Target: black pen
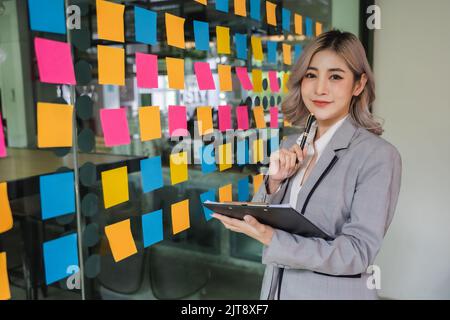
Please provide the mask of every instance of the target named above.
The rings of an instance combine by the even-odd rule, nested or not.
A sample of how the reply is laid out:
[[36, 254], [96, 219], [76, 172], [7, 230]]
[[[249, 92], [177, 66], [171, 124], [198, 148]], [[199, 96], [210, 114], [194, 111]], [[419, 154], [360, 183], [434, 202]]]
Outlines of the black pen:
[[[307, 120], [305, 130], [301, 136], [301, 140], [299, 144], [299, 142], [300, 136], [297, 140], [297, 145], [298, 143], [302, 151], [305, 145], [306, 141], [311, 129], [313, 121], [315, 120], [314, 114], [311, 113], [308, 117]], [[300, 162], [299, 161], [297, 157], [296, 163]]]

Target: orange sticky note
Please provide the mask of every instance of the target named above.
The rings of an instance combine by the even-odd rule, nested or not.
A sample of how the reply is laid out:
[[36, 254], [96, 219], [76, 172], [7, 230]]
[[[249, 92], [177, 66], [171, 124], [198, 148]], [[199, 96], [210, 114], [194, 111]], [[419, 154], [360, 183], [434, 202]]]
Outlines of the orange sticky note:
[[39, 148], [60, 147], [72, 147], [73, 139], [73, 106], [63, 104], [41, 103], [40, 101], [37, 105], [37, 124], [38, 146]]
[[187, 199], [182, 201], [175, 203], [171, 205], [171, 212], [172, 224], [173, 234], [176, 234], [189, 228], [190, 227], [189, 210], [189, 199]]
[[232, 184], [229, 184], [219, 188], [219, 202], [231, 202], [232, 200]]
[[165, 12], [165, 21], [167, 40], [167, 44], [178, 48], [185, 49], [185, 38], [184, 27], [185, 19]]
[[161, 138], [161, 129], [160, 114], [160, 110], [158, 106], [148, 106], [139, 108], [139, 117], [140, 135], [141, 141], [147, 141]]
[[5, 232], [9, 230], [13, 227], [13, 220], [7, 190], [7, 184], [6, 182], [2, 182], [1, 184], [0, 182], [0, 234]]
[[262, 139], [258, 139], [253, 141], [253, 163], [263, 162], [262, 161], [264, 160], [264, 148], [263, 141]]
[[129, 200], [128, 179], [127, 170], [127, 166], [101, 172], [102, 185], [104, 202], [105, 209], [106, 209]]
[[194, 1], [204, 5], [207, 5], [207, 0], [196, 0]]
[[166, 65], [167, 69], [168, 77], [169, 88], [173, 89], [177, 89], [181, 90], [184, 89], [184, 59], [180, 59], [176, 58], [166, 57]]
[[264, 57], [263, 53], [262, 42], [261, 37], [253, 36], [252, 35], [251, 40], [252, 50], [254, 59], [258, 61], [263, 61]]
[[229, 143], [225, 144], [219, 145], [219, 171], [223, 171], [228, 169], [232, 167], [232, 147], [231, 143]]
[[283, 76], [283, 91], [284, 93], [288, 93], [289, 92], [288, 85], [289, 77], [289, 73], [284, 73]]
[[0, 255], [0, 300], [9, 300], [11, 297], [10, 291], [8, 274], [7, 269], [7, 265], [6, 252], [1, 252]]
[[96, 0], [97, 19], [97, 23], [98, 37], [100, 39], [120, 42], [124, 43], [124, 17], [125, 5], [124, 5], [102, 0]]
[[234, 0], [234, 5], [235, 13], [236, 15], [245, 17], [247, 16], [246, 5], [246, 0]]
[[118, 262], [132, 255], [137, 253], [137, 249], [131, 232], [130, 219], [122, 221], [105, 227], [105, 233], [110, 245], [110, 246], [115, 262]]
[[291, 45], [282, 43], [283, 57], [284, 64], [289, 65], [291, 65], [292, 61], [291, 62], [292, 56], [291, 49]]
[[257, 106], [253, 108], [254, 120], [255, 118], [256, 125], [258, 129], [266, 128], [266, 123], [264, 117], [264, 110], [262, 106]]
[[322, 32], [322, 23], [318, 22], [316, 22], [315, 27], [316, 36], [319, 36]]
[[205, 106], [204, 107], [200, 107], [196, 108], [198, 125], [199, 135], [202, 136], [213, 132], [212, 107]]
[[217, 49], [217, 54], [230, 54], [231, 50], [230, 49], [230, 30], [228, 27], [216, 26]]
[[263, 182], [264, 176], [263, 174], [261, 174], [253, 176], [253, 182], [254, 190], [254, 194], [256, 194]]
[[253, 91], [258, 93], [263, 91], [262, 80], [262, 70], [260, 69], [254, 69], [253, 68], [252, 73]]
[[294, 17], [295, 33], [299, 35], [303, 35], [303, 17], [299, 14], [295, 14]]
[[171, 181], [172, 185], [174, 185], [188, 180], [188, 156], [187, 152], [180, 152], [182, 153], [178, 153], [172, 154], [170, 156], [170, 173]]
[[125, 52], [123, 48], [118, 48], [100, 45], [97, 46], [98, 54], [98, 78], [99, 84], [106, 85], [116, 85], [125, 86]]
[[277, 5], [268, 1], [266, 1], [266, 6], [267, 22], [268, 24], [273, 26], [277, 26], [276, 11], [276, 9]]
[[231, 70], [231, 66], [227, 65], [223, 65], [219, 64], [218, 67], [218, 72], [220, 84], [220, 90], [223, 91], [232, 91], [232, 81]]

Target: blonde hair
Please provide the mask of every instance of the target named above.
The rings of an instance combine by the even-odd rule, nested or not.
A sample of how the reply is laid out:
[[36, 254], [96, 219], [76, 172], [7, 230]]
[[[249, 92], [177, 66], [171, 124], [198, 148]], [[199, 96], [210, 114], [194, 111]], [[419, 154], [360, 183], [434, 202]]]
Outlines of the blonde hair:
[[375, 99], [375, 86], [373, 74], [367, 59], [363, 45], [356, 36], [348, 32], [342, 32], [338, 30], [331, 30], [320, 35], [307, 45], [299, 59], [293, 68], [287, 84], [289, 91], [282, 104], [282, 110], [287, 120], [295, 125], [303, 124], [309, 114], [301, 94], [301, 83], [306, 73], [312, 59], [315, 54], [324, 50], [329, 50], [333, 51], [345, 60], [348, 66], [354, 75], [355, 81], [361, 80], [361, 74], [366, 74], [367, 82], [362, 92], [357, 96], [353, 96], [350, 105], [349, 114], [354, 121], [358, 125], [377, 135], [381, 135], [383, 131], [381, 124], [375, 120], [373, 115], [369, 109]]

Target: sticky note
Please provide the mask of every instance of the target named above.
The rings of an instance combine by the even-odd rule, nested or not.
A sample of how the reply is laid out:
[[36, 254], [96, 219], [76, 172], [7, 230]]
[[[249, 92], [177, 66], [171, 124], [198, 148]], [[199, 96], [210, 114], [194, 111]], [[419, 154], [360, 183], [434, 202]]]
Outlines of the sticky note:
[[283, 53], [283, 60], [284, 64], [289, 65], [291, 65], [292, 64], [291, 57], [292, 56], [291, 51], [291, 45], [283, 43], [282, 45]]
[[220, 54], [230, 54], [231, 50], [230, 49], [230, 29], [227, 27], [217, 26], [216, 28], [217, 48], [217, 53]]
[[209, 43], [210, 39], [209, 32], [209, 23], [195, 20], [193, 22], [194, 30], [195, 46], [196, 50], [208, 51], [209, 49]]
[[242, 165], [249, 164], [249, 153], [248, 140], [246, 139], [242, 139], [237, 141], [237, 163], [238, 165]]
[[268, 71], [270, 89], [272, 93], [278, 93], [280, 89], [277, 74], [277, 72], [273, 70]]
[[298, 14], [294, 14], [294, 25], [295, 33], [299, 35], [303, 35], [303, 19], [302, 15]]
[[124, 42], [124, 17], [125, 5], [113, 3], [113, 2], [101, 0], [96, 0], [97, 20], [98, 39], [114, 41], [119, 42]]
[[232, 198], [232, 184], [229, 184], [219, 188], [219, 202], [229, 202], [233, 201]]
[[233, 157], [232, 145], [231, 143], [227, 143], [225, 144], [219, 145], [219, 171], [223, 171], [228, 169], [232, 167], [232, 155]]
[[136, 52], [136, 70], [137, 84], [138, 88], [158, 88], [158, 56], [151, 54], [147, 54]]
[[187, 152], [182, 152], [180, 153], [171, 154], [170, 157], [170, 172], [171, 184], [174, 185], [188, 180], [188, 156]]
[[165, 22], [166, 30], [167, 44], [178, 48], [185, 49], [185, 37], [184, 28], [185, 18], [179, 17], [165, 12]]
[[39, 148], [60, 147], [72, 147], [73, 141], [73, 106], [62, 104], [55, 104], [38, 102], [37, 107], [37, 133], [38, 139], [37, 143]]
[[175, 203], [171, 205], [172, 230], [174, 235], [187, 229], [190, 227], [189, 210], [189, 199], [187, 199], [182, 201]]
[[258, 61], [262, 61], [263, 59], [263, 55], [262, 42], [261, 37], [253, 36], [251, 38], [252, 50], [253, 54], [253, 58]]
[[215, 156], [214, 144], [212, 143], [210, 144], [199, 147], [201, 148], [200, 152], [201, 156], [201, 165], [202, 173], [206, 174], [209, 173], [213, 172], [217, 170]]
[[252, 151], [253, 157], [253, 163], [255, 164], [264, 160], [264, 149], [263, 140], [261, 139], [257, 139], [253, 141], [253, 147]]
[[187, 130], [187, 121], [186, 106], [168, 106], [169, 129], [169, 137], [176, 136], [187, 136], [190, 134]]
[[279, 143], [280, 145], [279, 136], [278, 130], [271, 130], [273, 133], [274, 131], [277, 133], [273, 134], [271, 132], [270, 145], [270, 152], [272, 153], [278, 150], [279, 150]]
[[208, 62], [195, 62], [194, 64], [194, 68], [197, 80], [198, 85], [200, 90], [214, 90], [216, 89], [210, 66]]
[[252, 69], [252, 75], [253, 87], [253, 91], [259, 93], [263, 91], [262, 80], [262, 70], [260, 69]]
[[229, 12], [229, 0], [216, 0], [216, 10], [227, 13]]
[[137, 42], [139, 42], [150, 45], [157, 45], [157, 14], [155, 11], [149, 10], [136, 6], [134, 7], [135, 19], [135, 38]]
[[292, 31], [291, 30], [291, 11], [285, 8], [282, 8], [282, 29], [288, 32]]
[[247, 176], [246, 178], [240, 179], [238, 182], [238, 201], [243, 202], [245, 202], [249, 200], [249, 180]]
[[57, 173], [49, 175], [39, 176], [40, 186], [40, 195], [42, 220], [45, 220], [63, 215], [70, 214], [75, 212], [75, 197], [74, 174], [73, 172], [66, 172], [62, 173]]
[[272, 41], [267, 41], [267, 62], [271, 64], [276, 64], [277, 62], [277, 50], [278, 42]]
[[283, 86], [283, 91], [284, 93], [288, 93], [289, 89], [288, 87], [289, 77], [289, 73], [284, 73], [283, 76], [283, 82], [282, 80]]
[[144, 249], [163, 240], [163, 213], [161, 209], [156, 211], [152, 212], [142, 215], [141, 222], [142, 220], [143, 243]]
[[307, 17], [305, 19], [305, 32], [307, 37], [313, 37], [313, 23], [311, 18]]
[[55, 33], [62, 34], [66, 34], [66, 19], [65, 4], [64, 0], [28, 0], [28, 5], [30, 22], [30, 26], [31, 30], [36, 31], [50, 32]]
[[103, 129], [105, 146], [110, 147], [121, 145], [127, 145], [131, 143], [126, 112], [126, 108], [121, 108], [117, 109], [100, 109], [100, 117], [102, 128]]
[[260, 174], [253, 176], [253, 180], [254, 194], [256, 194], [263, 182], [264, 176], [263, 174]]
[[271, 107], [270, 110], [270, 128], [277, 129], [278, 127], [278, 107]]
[[77, 243], [77, 234], [74, 233], [49, 241], [43, 243], [43, 255], [45, 274], [45, 280], [47, 285], [63, 279], [73, 274], [75, 270], [79, 270], [78, 248]]
[[237, 127], [240, 130], [248, 130], [249, 126], [248, 109], [248, 107], [246, 106], [239, 106], [237, 107], [236, 107]]
[[294, 57], [295, 63], [300, 57], [303, 49], [302, 47], [299, 43], [298, 45], [295, 45], [294, 53]]
[[116, 85], [125, 86], [125, 52], [123, 48], [118, 48], [100, 45], [97, 46], [98, 54], [98, 68], [99, 84], [106, 85]]
[[213, 131], [212, 109], [211, 107], [206, 106], [204, 107], [197, 107], [196, 111], [197, 113], [197, 119], [199, 134], [201, 136], [212, 133]]
[[7, 156], [6, 141], [5, 141], [3, 125], [2, 120], [2, 115], [0, 111], [0, 158], [3, 158]]
[[0, 252], [0, 300], [9, 300], [11, 297], [10, 289], [9, 284], [9, 279], [7, 269], [7, 261], [6, 252]]
[[236, 73], [239, 80], [244, 90], [253, 90], [253, 85], [250, 80], [247, 69], [246, 67], [236, 67]]
[[260, 21], [261, 21], [261, 0], [250, 0], [250, 17], [255, 20]]
[[7, 190], [7, 184], [6, 182], [2, 182], [1, 184], [0, 182], [0, 234], [5, 232], [11, 229], [13, 225], [13, 220]]
[[169, 88], [173, 89], [177, 89], [181, 90], [184, 89], [184, 59], [180, 59], [176, 58], [166, 57], [166, 65], [167, 69], [168, 79]]
[[144, 159], [140, 161], [141, 174], [142, 184], [142, 189], [144, 193], [150, 192], [163, 187], [162, 161], [160, 156], [156, 156], [150, 158]]
[[246, 5], [246, 0], [234, 0], [234, 5], [235, 15], [242, 16], [242, 17], [246, 17], [247, 16]]
[[232, 129], [231, 118], [231, 111], [232, 107], [228, 105], [226, 106], [218, 106], [218, 116], [219, 126], [219, 130], [223, 132], [227, 130]]
[[128, 174], [127, 167], [123, 166], [118, 168], [104, 171], [101, 174], [104, 203], [105, 210], [109, 208], [129, 200], [128, 178]]
[[46, 83], [75, 85], [76, 83], [73, 61], [70, 44], [63, 42], [55, 41], [36, 37], [34, 40], [35, 49], [40, 81]]
[[203, 5], [207, 5], [207, 0], [195, 0], [195, 2], [197, 2]]
[[105, 229], [105, 233], [109, 243], [113, 257], [115, 262], [121, 261], [137, 253], [137, 249], [133, 237], [131, 230], [131, 226], [130, 219], [126, 219], [126, 220], [106, 226]]
[[291, 127], [292, 125], [288, 120], [284, 119], [283, 125], [285, 126], [283, 127]]
[[266, 10], [267, 20], [267, 24], [274, 26], [277, 26], [276, 11], [276, 9], [277, 5], [268, 1], [266, 1]]
[[222, 91], [227, 92], [232, 91], [232, 81], [231, 70], [231, 66], [227, 65], [223, 65], [219, 64], [220, 65], [217, 65], [219, 79], [220, 85], [220, 91]]
[[140, 137], [141, 141], [147, 141], [161, 138], [161, 131], [160, 108], [157, 106], [143, 106], [145, 107], [140, 107], [138, 111], [139, 117]]
[[257, 106], [253, 108], [253, 112], [256, 125], [257, 128], [259, 129], [266, 128], [266, 123], [264, 117], [264, 110], [262, 106]]
[[322, 33], [322, 23], [318, 22], [316, 22], [315, 27], [315, 35], [318, 36]]
[[[206, 201], [216, 201], [216, 197], [215, 190], [213, 189], [211, 190], [210, 190], [201, 194], [200, 195], [200, 200], [202, 204], [205, 202]], [[202, 205], [203, 211], [206, 221], [209, 221], [212, 217], [213, 211], [205, 207], [206, 206]]]
[[248, 56], [247, 35], [245, 34], [236, 33], [234, 36], [235, 41], [236, 55], [237, 59], [247, 60]]

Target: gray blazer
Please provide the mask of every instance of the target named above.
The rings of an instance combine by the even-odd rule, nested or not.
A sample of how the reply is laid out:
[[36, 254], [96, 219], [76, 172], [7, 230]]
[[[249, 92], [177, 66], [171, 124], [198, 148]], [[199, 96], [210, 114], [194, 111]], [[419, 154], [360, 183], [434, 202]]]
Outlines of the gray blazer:
[[[377, 289], [369, 289], [366, 283], [370, 274], [366, 273], [368, 266], [372, 265], [393, 217], [400, 189], [402, 164], [400, 154], [394, 146], [380, 137], [358, 126], [349, 115], [336, 131], [301, 189], [299, 193], [296, 209], [320, 228], [333, 237], [332, 242], [317, 238], [306, 238], [276, 229], [271, 243], [263, 248], [262, 261], [266, 266], [261, 292], [261, 299], [277, 298], [279, 270], [284, 268], [279, 299], [378, 299]], [[289, 202], [291, 179], [284, 182], [280, 190], [273, 194], [268, 194], [264, 182], [251, 201], [276, 204]], [[290, 136], [282, 142], [281, 148], [288, 148], [294, 144], [298, 136]], [[342, 277], [362, 274], [358, 278]]]

